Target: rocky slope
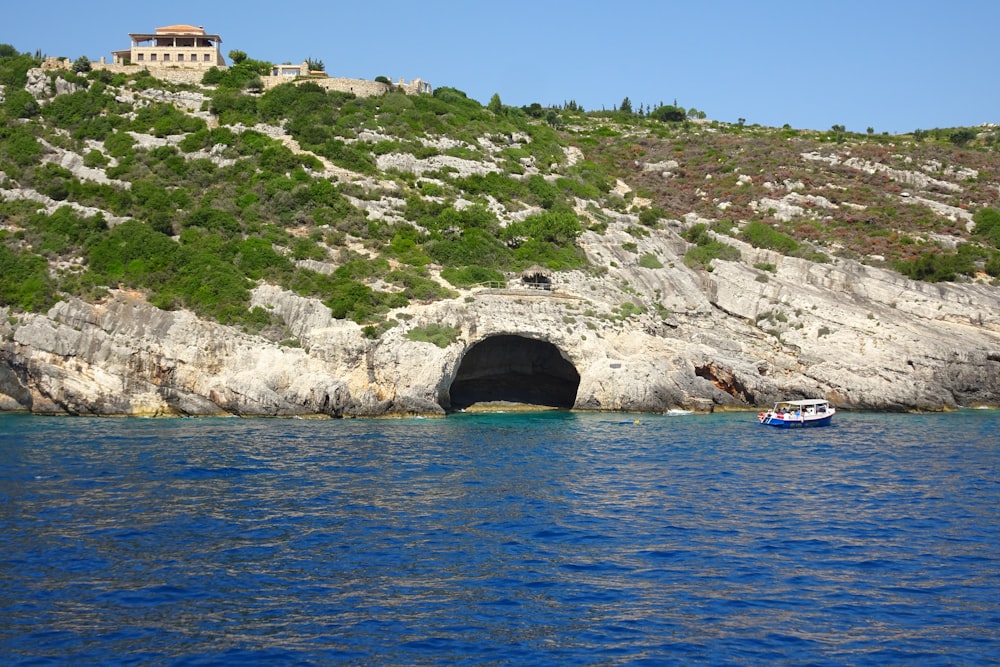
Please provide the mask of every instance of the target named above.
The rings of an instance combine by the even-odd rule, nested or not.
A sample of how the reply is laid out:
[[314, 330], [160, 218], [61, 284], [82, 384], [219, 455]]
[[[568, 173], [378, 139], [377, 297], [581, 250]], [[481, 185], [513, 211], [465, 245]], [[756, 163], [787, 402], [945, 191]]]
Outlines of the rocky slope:
[[[462, 288], [456, 298], [410, 304], [388, 314], [399, 324], [374, 337], [356, 322], [334, 318], [325, 304], [260, 280], [252, 292], [252, 302], [281, 320], [294, 345], [197, 317], [187, 310], [158, 310], [138, 290], [114, 289], [96, 302], [68, 296], [44, 313], [0, 307], [0, 410], [103, 415], [200, 415], [337, 416], [438, 415], [467, 402], [454, 395], [457, 386], [477, 385], [477, 398], [490, 399], [488, 387], [498, 387], [496, 399], [544, 403], [546, 386], [556, 393], [571, 390], [576, 409], [652, 411], [755, 408], [785, 397], [826, 397], [841, 407], [888, 410], [927, 410], [1000, 405], [1000, 290], [989, 282], [928, 283], [911, 280], [862, 256], [834, 256], [826, 264], [787, 256], [726, 237], [741, 252], [739, 261], [713, 260], [711, 272], [687, 267], [683, 255], [692, 247], [682, 236], [692, 225], [741, 210], [765, 209], [778, 218], [793, 220], [827, 209], [854, 210], [847, 194], [831, 202], [831, 188], [754, 175], [759, 190], [724, 201], [707, 191], [647, 233], [637, 235], [638, 209], [622, 213], [578, 199], [577, 214], [603, 219], [579, 238], [592, 268], [553, 273], [551, 290], [517, 287], [516, 275], [508, 289]], [[803, 164], [876, 175], [907, 187], [906, 198], [920, 198], [966, 229], [970, 216], [951, 186], [970, 177], [953, 164], [953, 177], [943, 181], [914, 169], [895, 169], [830, 151], [791, 158]], [[643, 205], [634, 188], [650, 191], [646, 178], [669, 184], [686, 165], [652, 153], [635, 158], [634, 182], [624, 173], [616, 189]], [[0, 180], [0, 200], [36, 200], [52, 211], [60, 204], [31, 189]], [[46, 156], [83, 178], [99, 179], [70, 151], [49, 145]], [[413, 339], [407, 334], [431, 324], [452, 328], [457, 335], [443, 347]], [[412, 156], [379, 158], [395, 170], [415, 173], [442, 168]], [[362, 203], [371, 218], [392, 218], [393, 197]], [[496, 167], [448, 157], [451, 166], [482, 174]], [[326, 177], [341, 182], [352, 176], [329, 164]], [[563, 167], [583, 158], [580, 149], [567, 149]], [[463, 363], [482, 344], [474, 363]], [[498, 206], [504, 216], [524, 215]]]
[[[625, 266], [599, 282], [584, 275], [566, 276], [553, 294], [472, 292], [462, 298], [410, 309], [412, 327], [432, 321], [460, 329], [460, 339], [445, 348], [406, 339], [407, 324], [390, 330], [378, 340], [366, 339], [357, 324], [333, 319], [322, 304], [267, 285], [255, 289], [254, 302], [280, 313], [302, 342], [302, 347], [283, 347], [183, 312], [164, 312], [149, 305], [138, 295], [117, 291], [104, 303], [92, 305], [71, 298], [44, 314], [6, 314], [0, 327], [4, 364], [0, 369], [0, 408], [48, 413], [99, 414], [377, 415], [392, 414], [439, 414], [452, 403], [449, 392], [464, 357], [474, 345], [497, 335], [512, 335], [552, 343], [581, 376], [574, 406], [581, 409], [661, 411], [672, 409], [742, 408], [763, 405], [781, 396], [824, 396], [845, 407], [880, 409], [936, 409], [998, 404], [1000, 386], [1000, 308], [994, 288], [978, 285], [928, 285], [848, 261], [816, 266], [802, 260], [767, 256], [779, 266], [766, 282], [742, 263], [719, 262], [712, 275], [698, 275], [682, 266], [667, 241], [649, 240], [649, 248], [677, 264], [671, 271]], [[649, 314], [616, 321], [607, 317], [622, 296], [614, 282], [627, 283], [647, 295], [659, 293], [672, 310], [667, 317]], [[783, 332], [765, 333], [756, 323], [763, 312], [784, 314]], [[615, 252], [613, 240], [593, 238], [590, 252]]]

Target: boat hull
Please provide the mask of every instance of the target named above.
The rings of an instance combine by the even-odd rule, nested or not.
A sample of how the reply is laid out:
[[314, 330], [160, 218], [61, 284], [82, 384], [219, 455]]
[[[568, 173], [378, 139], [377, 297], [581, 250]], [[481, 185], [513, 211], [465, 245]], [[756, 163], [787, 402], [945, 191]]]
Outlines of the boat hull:
[[814, 418], [794, 418], [784, 419], [772, 416], [766, 416], [760, 419], [760, 423], [766, 425], [779, 428], [803, 428], [827, 426], [831, 424], [833, 414]]

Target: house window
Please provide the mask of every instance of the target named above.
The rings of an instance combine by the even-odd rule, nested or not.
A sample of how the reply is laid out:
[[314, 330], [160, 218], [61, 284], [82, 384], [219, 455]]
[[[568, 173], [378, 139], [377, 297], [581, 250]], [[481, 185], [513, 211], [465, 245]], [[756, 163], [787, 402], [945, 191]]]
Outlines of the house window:
[[157, 54], [153, 53], [151, 53], [150, 56], [150, 61], [156, 61], [157, 59]]
[[184, 60], [184, 54], [178, 54], [178, 59], [177, 57], [178, 62], [183, 62]]
[[140, 61], [140, 62], [145, 60], [144, 55], [146, 55], [142, 53], [138, 53], [137, 56], [137, 60]]
[[206, 53], [203, 58], [204, 62], [211, 62], [211, 54]]
[[197, 61], [197, 54], [193, 53], [190, 56], [190, 61], [194, 63], [198, 62]]
[[171, 58], [169, 53], [167, 53], [163, 55], [163, 61], [165, 62], [169, 62]]

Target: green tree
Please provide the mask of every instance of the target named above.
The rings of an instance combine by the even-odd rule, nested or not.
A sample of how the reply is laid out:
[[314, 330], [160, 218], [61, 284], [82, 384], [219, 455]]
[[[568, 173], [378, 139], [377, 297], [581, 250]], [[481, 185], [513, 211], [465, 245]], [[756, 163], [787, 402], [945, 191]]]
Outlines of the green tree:
[[246, 52], [239, 50], [232, 50], [228, 52], [228, 56], [234, 65], [238, 65], [242, 63], [247, 60], [248, 56]]
[[653, 110], [650, 114], [651, 117], [662, 122], [683, 122], [687, 117], [685, 110], [673, 105], [661, 105]]
[[631, 101], [627, 95], [622, 101], [619, 107], [619, 111], [628, 114], [633, 114], [633, 109]]
[[522, 111], [527, 115], [533, 118], [539, 118], [543, 117], [544, 113], [544, 109], [540, 103], [536, 102], [527, 105], [522, 107]]
[[966, 145], [976, 139], [977, 135], [976, 131], [970, 128], [962, 128], [957, 130], [956, 130], [949, 135], [949, 141], [955, 145], [961, 147]]
[[86, 73], [91, 71], [92, 69], [91, 63], [86, 56], [80, 56], [73, 64], [72, 71], [76, 73]]
[[499, 93], [494, 93], [491, 98], [487, 108], [494, 113], [499, 114], [502, 110], [503, 107]]

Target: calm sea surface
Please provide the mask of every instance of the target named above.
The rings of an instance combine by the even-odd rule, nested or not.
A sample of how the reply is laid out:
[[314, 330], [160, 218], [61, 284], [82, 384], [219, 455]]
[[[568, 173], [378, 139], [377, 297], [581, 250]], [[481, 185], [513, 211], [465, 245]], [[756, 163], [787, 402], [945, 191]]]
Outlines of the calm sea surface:
[[89, 664], [194, 665], [237, 664], [300, 665], [587, 665], [660, 664], [969, 665], [1000, 664], [1000, 412], [968, 411], [941, 415], [838, 414], [833, 427], [793, 432], [762, 427], [748, 414], [624, 416], [603, 414], [459, 415], [437, 420], [90, 419], [0, 415], [0, 662], [6, 665]]

